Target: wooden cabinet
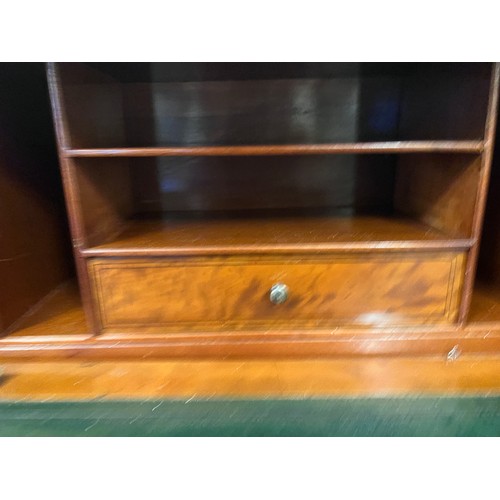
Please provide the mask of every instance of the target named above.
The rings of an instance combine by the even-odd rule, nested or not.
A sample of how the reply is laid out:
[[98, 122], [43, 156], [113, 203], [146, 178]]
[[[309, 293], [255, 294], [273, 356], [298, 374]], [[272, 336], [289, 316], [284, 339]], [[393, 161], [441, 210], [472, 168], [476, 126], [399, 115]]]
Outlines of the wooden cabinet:
[[[497, 234], [491, 229], [500, 211], [495, 200], [497, 165], [490, 182], [498, 101], [499, 64], [482, 63], [383, 63], [276, 63], [50, 63], [47, 72], [79, 292], [87, 326], [70, 343], [72, 325], [54, 337], [46, 351], [53, 353], [64, 340], [67, 352], [139, 355], [142, 348], [153, 355], [244, 354], [273, 355], [280, 352], [297, 355], [372, 352], [399, 353], [410, 352], [445, 353], [456, 345], [475, 351], [500, 349], [500, 316], [487, 341], [481, 336], [485, 304], [496, 301], [496, 286], [482, 286], [483, 271], [495, 258]], [[8, 328], [3, 343], [15, 352], [24, 327], [22, 321], [16, 329]], [[69, 288], [62, 287], [52, 303], [64, 303]], [[493, 276], [500, 276], [497, 265], [491, 264]], [[480, 243], [483, 249], [476, 281]]]

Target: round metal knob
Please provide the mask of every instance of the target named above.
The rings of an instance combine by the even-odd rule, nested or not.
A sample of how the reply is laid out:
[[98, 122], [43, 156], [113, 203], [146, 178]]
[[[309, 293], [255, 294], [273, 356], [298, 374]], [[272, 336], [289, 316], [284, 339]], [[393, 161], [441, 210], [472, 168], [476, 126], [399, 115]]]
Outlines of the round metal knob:
[[282, 304], [287, 300], [288, 296], [288, 286], [282, 283], [278, 283], [271, 286], [269, 297], [270, 301], [274, 304]]

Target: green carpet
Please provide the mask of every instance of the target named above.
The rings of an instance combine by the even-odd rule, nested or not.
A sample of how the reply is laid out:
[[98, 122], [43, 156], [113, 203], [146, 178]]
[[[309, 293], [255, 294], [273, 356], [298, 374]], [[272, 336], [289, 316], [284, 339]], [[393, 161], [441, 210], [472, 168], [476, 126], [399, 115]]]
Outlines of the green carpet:
[[397, 398], [339, 398], [294, 400], [288, 399], [243, 399], [177, 400], [56, 402], [36, 403], [0, 401], [0, 436], [500, 436], [500, 397], [401, 397]]

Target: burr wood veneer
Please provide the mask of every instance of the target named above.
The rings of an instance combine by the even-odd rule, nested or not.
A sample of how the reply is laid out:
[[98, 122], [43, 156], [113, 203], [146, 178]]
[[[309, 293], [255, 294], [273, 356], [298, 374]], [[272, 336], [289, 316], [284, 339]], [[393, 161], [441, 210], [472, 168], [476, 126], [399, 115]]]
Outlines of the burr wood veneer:
[[[43, 343], [46, 355], [77, 353], [196, 356], [205, 354], [269, 356], [280, 353], [296, 355], [395, 353], [446, 353], [456, 346], [476, 352], [500, 347], [498, 241], [498, 161], [493, 162], [500, 65], [487, 63], [405, 64], [267, 63], [51, 63], [46, 67], [80, 298], [87, 323], [86, 334], [54, 331], [30, 335], [29, 352], [40, 352]], [[20, 355], [25, 319], [16, 326], [15, 319], [35, 301], [17, 300], [4, 328], [8, 335], [0, 343], [0, 353]], [[45, 276], [40, 290], [54, 289], [54, 281]], [[63, 216], [55, 209], [53, 217], [63, 222]], [[75, 303], [61, 299], [59, 307]]]

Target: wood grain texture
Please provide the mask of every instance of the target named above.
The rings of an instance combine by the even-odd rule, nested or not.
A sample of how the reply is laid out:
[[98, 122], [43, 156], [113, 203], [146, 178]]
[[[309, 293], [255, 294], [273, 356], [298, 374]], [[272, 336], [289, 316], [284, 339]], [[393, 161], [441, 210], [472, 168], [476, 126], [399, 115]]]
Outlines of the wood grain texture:
[[471, 248], [467, 262], [465, 274], [463, 297], [460, 310], [459, 318], [461, 322], [465, 322], [470, 308], [477, 267], [477, 263], [480, 247], [480, 243], [484, 221], [484, 216], [493, 155], [495, 135], [496, 131], [500, 89], [500, 63], [493, 64], [489, 92], [488, 108], [487, 112], [484, 135], [485, 141], [485, 148], [481, 158], [481, 173], [476, 190], [476, 204], [474, 212], [474, 217], [472, 225], [472, 234], [476, 241], [475, 245]]
[[[104, 65], [79, 65], [61, 62], [58, 66], [65, 84], [65, 99], [71, 126], [72, 146], [76, 148], [212, 145], [239, 145], [348, 143], [405, 139], [464, 140], [481, 138], [486, 110], [488, 87], [487, 65], [435, 67], [414, 64], [370, 67], [362, 62], [347, 69], [345, 64], [328, 63], [309, 69], [299, 62], [293, 67], [278, 63], [271, 73], [254, 64], [240, 64], [240, 68], [223, 67], [214, 80], [204, 80], [199, 76], [214, 73], [205, 63], [186, 64], [180, 70], [171, 64], [159, 63], [141, 69], [139, 64], [130, 63], [117, 72]], [[185, 80], [190, 73], [194, 80]], [[399, 127], [400, 114], [403, 126]], [[179, 80], [175, 75], [184, 74]]]
[[500, 127], [497, 127], [494, 153], [492, 160], [491, 172], [486, 205], [480, 251], [478, 262], [478, 279], [489, 284], [494, 284], [500, 288]]
[[488, 71], [475, 74], [473, 72], [463, 73], [458, 77], [454, 73], [441, 71], [418, 73], [403, 77], [401, 81], [401, 95], [399, 128], [399, 135], [402, 140], [410, 138], [417, 140], [436, 139], [483, 139], [487, 113], [491, 79], [491, 64]]
[[354, 250], [361, 251], [390, 252], [421, 249], [466, 249], [472, 242], [467, 239], [450, 240], [448, 236], [423, 224], [415, 223], [411, 219], [384, 217], [328, 217], [314, 216], [242, 218], [185, 218], [166, 220], [139, 220], [129, 222], [123, 231], [106, 242], [82, 251], [85, 256], [89, 256], [192, 255], [246, 253], [340, 251], [350, 252]]
[[82, 215], [83, 228], [82, 244], [77, 247], [84, 248], [105, 240], [121, 232], [125, 226], [125, 222], [132, 212], [132, 194], [130, 170], [126, 159], [113, 159], [100, 169], [94, 166], [86, 166], [85, 161], [77, 163], [68, 159], [74, 172], [74, 178], [73, 182], [78, 204]]
[[320, 79], [366, 77], [384, 77], [399, 78], [426, 75], [459, 76], [463, 75], [488, 76], [491, 69], [491, 63], [420, 63], [341, 62], [250, 62], [226, 62], [222, 63], [212, 62], [181, 62], [173, 63], [151, 62], [134, 63], [126, 62], [108, 62], [104, 63], [85, 63], [121, 83], [134, 83], [155, 82], [160, 83], [179, 82], [224, 81], [294, 79]]
[[[226, 67], [214, 81], [178, 79], [168, 75], [168, 65], [154, 65], [140, 77], [125, 78], [110, 65], [78, 66], [64, 63], [53, 67], [63, 76], [55, 81], [56, 124], [62, 131], [59, 142], [83, 297], [95, 334], [100, 330], [90, 299], [89, 277], [85, 265], [90, 256], [114, 257], [257, 253], [301, 252], [386, 252], [394, 264], [398, 250], [419, 250], [419, 258], [432, 249], [441, 250], [443, 255], [470, 248], [462, 313], [468, 308], [482, 219], [483, 202], [495, 116], [496, 89], [492, 86], [488, 105], [489, 65], [456, 65], [432, 66], [406, 65], [404, 71], [394, 71], [397, 65], [383, 66], [367, 72], [361, 67], [320, 75], [308, 69], [297, 79], [278, 77], [227, 79]], [[359, 184], [345, 172], [314, 169], [297, 155], [320, 161], [327, 153], [341, 162], [345, 153], [413, 153], [398, 159], [400, 184], [396, 190], [395, 209], [423, 223], [419, 230], [414, 222], [387, 237], [383, 232], [397, 220], [392, 213], [394, 164], [384, 167], [382, 176], [379, 161], [365, 154], [366, 168], [362, 176], [368, 189], [355, 193]], [[207, 213], [211, 210], [237, 210], [252, 208], [278, 208], [319, 209], [314, 223], [303, 224], [298, 216], [291, 222], [282, 219], [274, 228], [268, 211], [266, 221], [224, 221]], [[233, 160], [249, 165], [252, 157], [259, 162], [284, 166], [287, 154], [293, 167], [283, 175], [263, 175], [261, 185], [230, 167]], [[339, 228], [337, 224], [323, 226], [320, 218], [335, 209], [342, 209], [356, 220], [363, 210], [379, 221], [371, 227]], [[304, 186], [304, 178], [293, 175], [307, 172], [312, 180], [309, 191], [293, 190], [282, 179], [293, 179], [292, 186]], [[211, 198], [195, 187], [216, 171]], [[147, 202], [157, 216], [151, 224], [132, 217], [147, 211]], [[173, 161], [179, 168], [162, 176], [155, 163]], [[191, 210], [192, 220], [172, 222], [175, 211]], [[425, 282], [441, 276], [428, 261]], [[198, 161], [203, 167], [180, 168]], [[432, 151], [421, 162], [412, 159]], [[117, 155], [130, 158], [98, 158]], [[245, 195], [256, 192], [254, 201]], [[132, 173], [130, 185], [125, 172]], [[139, 67], [131, 63], [132, 74]], [[149, 160], [152, 166], [141, 171]], [[479, 339], [468, 339], [472, 346]], [[288, 347], [295, 352], [298, 345]]]
[[[95, 302], [100, 311], [102, 326], [105, 331], [136, 330], [226, 330], [252, 328], [280, 329], [294, 327], [309, 328], [351, 324], [379, 326], [451, 322], [455, 319], [462, 278], [463, 255], [442, 253], [386, 257], [311, 257], [291, 256], [285, 259], [277, 257], [187, 259], [115, 260], [97, 259], [89, 262], [94, 284]], [[277, 305], [270, 302], [269, 291], [275, 283], [285, 283], [289, 289], [289, 298], [285, 303]], [[371, 284], [378, 283], [376, 290]]]
[[57, 174], [52, 170], [41, 171], [42, 182], [46, 182], [46, 192], [40, 191], [32, 184], [32, 179], [26, 171], [20, 175], [16, 169], [21, 161], [24, 169], [31, 169], [36, 172], [42, 165], [21, 155], [17, 157], [7, 153], [7, 148], [0, 148], [0, 236], [0, 333], [5, 330], [52, 289], [71, 275], [72, 268], [68, 252], [70, 247], [69, 236], [61, 209], [57, 201], [57, 196], [62, 196], [60, 189], [50, 178]]
[[[127, 124], [127, 146], [175, 146], [281, 144], [305, 144], [347, 142], [394, 139], [397, 128], [397, 107], [399, 88], [397, 79], [386, 77], [356, 77], [322, 79], [294, 79], [184, 82], [123, 84]], [[382, 127], [374, 120], [358, 118], [376, 105], [380, 113], [384, 113], [385, 120]], [[124, 145], [108, 143], [110, 147]]]
[[78, 285], [75, 281], [68, 281], [60, 285], [49, 293], [20, 319], [9, 332], [8, 338], [20, 338], [29, 343], [31, 338], [45, 337], [45, 340], [66, 336], [83, 339], [89, 337], [90, 331], [86, 323], [80, 295]]
[[500, 353], [500, 329], [485, 325], [479, 328], [462, 331], [454, 329], [429, 329], [425, 332], [399, 331], [380, 335], [372, 330], [360, 335], [344, 330], [334, 331], [309, 331], [307, 335], [299, 331], [291, 331], [279, 336], [267, 335], [268, 331], [262, 331], [254, 337], [248, 335], [223, 338], [219, 335], [177, 336], [166, 338], [131, 338], [130, 334], [107, 336], [90, 336], [85, 339], [62, 336], [48, 340], [45, 336], [37, 338], [0, 339], [0, 359], [4, 362], [8, 360], [29, 360], [34, 361], [79, 359], [92, 361], [117, 360], [194, 359], [229, 359], [310, 358], [390, 356], [440, 356], [444, 359], [453, 348], [463, 354]]
[[[78, 250], [86, 241], [84, 218], [77, 187], [75, 165], [71, 160], [64, 155], [64, 149], [70, 145], [70, 129], [67, 117], [59, 65], [52, 63], [47, 63], [47, 76], [49, 93], [52, 110], [52, 115], [57, 141], [57, 147], [67, 212], [73, 246], [73, 254], [82, 302], [86, 317], [90, 327], [93, 331], [97, 332], [97, 323], [91, 301], [91, 294], [89, 278], [84, 260]], [[69, 76], [73, 75], [70, 70]]]
[[182, 147], [141, 147], [106, 148], [66, 149], [65, 154], [70, 157], [151, 157], [174, 156], [178, 157], [187, 156], [270, 156], [305, 155], [342, 154], [380, 154], [395, 153], [399, 154], [420, 153], [463, 153], [478, 154], [483, 151], [483, 141], [388, 141], [386, 142], [365, 142], [330, 144], [259, 145], [243, 146], [204, 146]]
[[76, 361], [35, 363], [3, 363], [6, 381], [0, 387], [0, 397], [5, 400], [42, 401], [139, 398], [144, 399], [166, 397], [170, 398], [275, 397], [308, 398], [318, 396], [406, 395], [435, 394], [492, 394], [500, 392], [500, 358], [491, 356], [465, 356], [451, 363], [439, 358], [378, 358], [322, 360], [287, 360], [165, 361], [135, 361], [85, 363]]
[[[86, 338], [90, 337], [90, 330], [86, 324], [77, 282], [70, 281], [62, 284], [52, 291], [23, 316], [20, 321], [16, 323], [15, 328], [9, 332], [8, 338], [17, 337], [20, 342], [24, 336], [29, 343], [30, 339], [43, 338], [56, 338], [61, 336]], [[490, 323], [499, 322], [497, 328], [500, 329], [500, 293], [497, 287], [479, 283], [475, 288], [471, 309], [469, 328], [481, 328], [481, 323]], [[430, 325], [419, 327], [419, 331], [428, 331], [434, 327]], [[357, 334], [367, 334], [369, 330], [360, 328]], [[144, 335], [135, 334], [132, 338], [144, 338]], [[442, 330], [442, 326], [437, 327]]]
[[[228, 216], [234, 211], [251, 210], [257, 211], [294, 209], [295, 215], [312, 210], [319, 214], [337, 211], [346, 214], [373, 213], [386, 213], [391, 211], [396, 161], [391, 155], [373, 155], [357, 156], [353, 155], [331, 156], [317, 156], [210, 158], [203, 157], [72, 159], [87, 181], [93, 184], [93, 191], [100, 192], [117, 206], [109, 206], [108, 211], [124, 211], [119, 196], [126, 197], [132, 187], [133, 214], [153, 214], [157, 217], [167, 216], [172, 212], [191, 212], [206, 220], [204, 213], [225, 211]], [[129, 171], [131, 180], [131, 186], [124, 185]]]
[[500, 325], [492, 311], [500, 311], [500, 298], [485, 287], [478, 288], [473, 300], [471, 317], [475, 322], [464, 326], [439, 324], [375, 329], [371, 327], [338, 327], [327, 329], [275, 331], [265, 330], [258, 331], [177, 333], [153, 334], [125, 333], [93, 335], [86, 324], [77, 286], [61, 286], [22, 320], [10, 335], [0, 340], [0, 358], [4, 364], [8, 360], [62, 360], [77, 359], [102, 362], [107, 359], [120, 360], [190, 358], [209, 358], [213, 359], [232, 358], [244, 359], [277, 357], [281, 359], [319, 357], [362, 356], [361, 363], [369, 362], [371, 356], [426, 356], [437, 355], [444, 359], [449, 351], [456, 346], [463, 353], [500, 353]]
[[43, 64], [0, 63], [0, 335], [4, 331], [62, 281], [67, 280], [73, 272], [69, 252], [71, 246], [64, 209], [62, 188], [58, 171], [57, 156], [53, 133], [50, 123], [50, 110]]
[[413, 218], [451, 236], [471, 238], [476, 202], [476, 193], [481, 171], [481, 158], [477, 157], [441, 155], [411, 155], [399, 157], [398, 162], [396, 186], [394, 201], [397, 211]]
[[475, 284], [474, 288], [468, 320], [469, 325], [477, 323], [489, 323], [494, 329], [496, 325], [500, 325], [500, 287], [498, 284], [484, 283], [479, 281]]
[[99, 147], [110, 144], [123, 143], [124, 139], [124, 117], [121, 88], [115, 80], [104, 74], [84, 64], [76, 63], [49, 63], [48, 70], [52, 74], [58, 88], [57, 98], [60, 111], [54, 118], [65, 122], [65, 131], [59, 138], [61, 148], [93, 146]]

